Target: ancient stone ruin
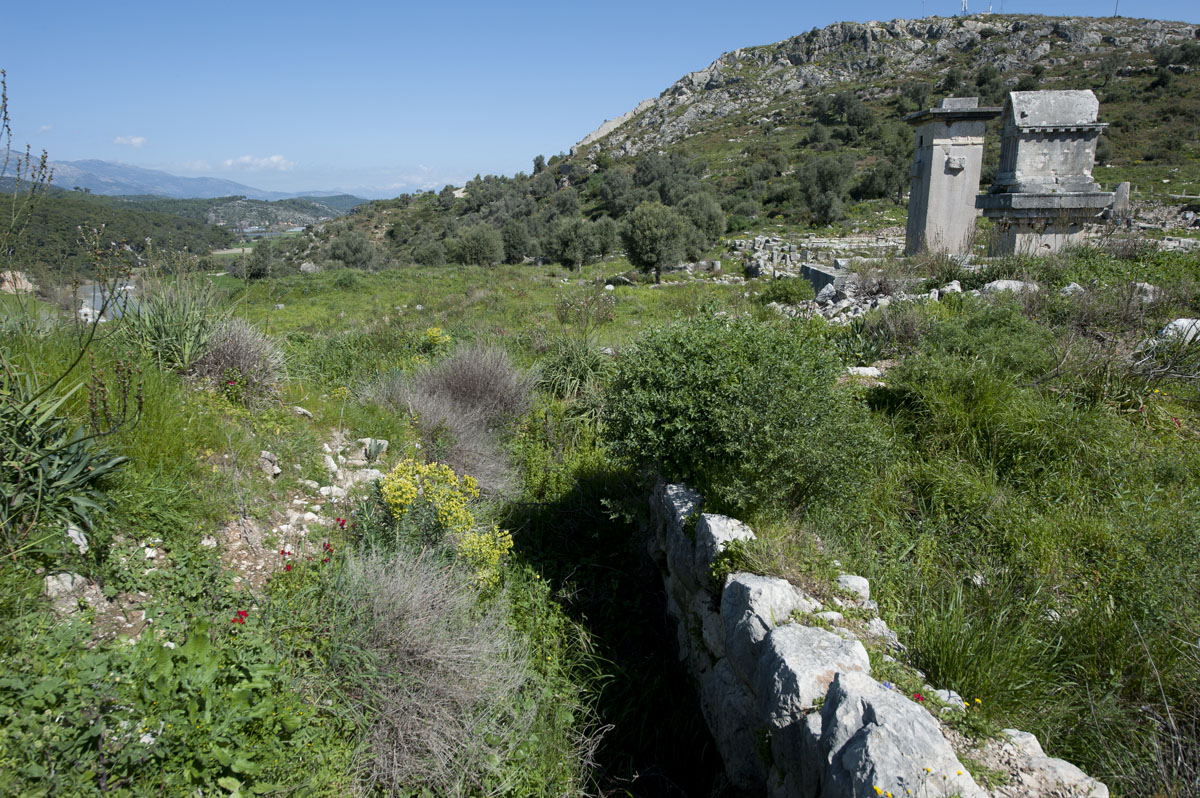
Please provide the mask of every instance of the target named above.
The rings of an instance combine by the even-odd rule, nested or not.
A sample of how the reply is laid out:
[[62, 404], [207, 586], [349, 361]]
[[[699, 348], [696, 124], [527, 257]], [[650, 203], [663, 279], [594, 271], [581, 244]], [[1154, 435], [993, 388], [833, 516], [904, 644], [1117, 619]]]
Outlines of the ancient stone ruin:
[[[936, 107], [906, 117], [914, 127], [916, 139], [905, 249], [909, 256], [924, 250], [961, 255], [969, 252], [979, 209], [996, 224], [990, 255], [1043, 254], [1080, 241], [1088, 223], [1102, 216], [1120, 220], [1129, 216], [1127, 186], [1114, 203], [1114, 193], [1102, 191], [1092, 176], [1097, 142], [1106, 125], [1097, 121], [1099, 102], [1091, 90], [1010, 92], [1003, 109], [978, 107], [978, 98], [946, 98]], [[985, 123], [999, 114], [1003, 119], [1000, 161], [995, 181], [987, 194], [976, 196], [982, 163]]]
[[[828, 605], [781, 579], [739, 571], [714, 579], [714, 565], [730, 545], [755, 539], [754, 531], [736, 519], [703, 512], [703, 497], [682, 485], [661, 485], [651, 497], [652, 527], [647, 546], [663, 577], [668, 613], [675, 622], [680, 658], [696, 682], [702, 711], [730, 780], [740, 790], [776, 798], [868, 798], [879, 795], [974, 798], [1108, 798], [1108, 788], [1067, 761], [1047, 756], [1032, 733], [1007, 728], [997, 737], [973, 742], [951, 731], [943, 720], [971, 710], [955, 691], [927, 686], [918, 699], [872, 674], [873, 668], [903, 655], [904, 645], [878, 614], [867, 578], [842, 573]], [[969, 756], [988, 770], [1004, 776], [1006, 783], [993, 787], [976, 782], [959, 756]]]
[[905, 251], [908, 256], [924, 250], [945, 253], [968, 252], [973, 238], [977, 213], [974, 202], [980, 180], [986, 121], [1000, 115], [1001, 108], [978, 106], [978, 98], [944, 98], [937, 107], [911, 114], [904, 120], [915, 127], [916, 145], [911, 174], [911, 187]]
[[995, 182], [988, 193], [977, 198], [976, 203], [986, 217], [995, 220], [998, 230], [990, 254], [1037, 254], [1056, 251], [1083, 238], [1085, 225], [1114, 203], [1112, 192], [1102, 192], [1092, 177], [1097, 141], [1107, 125], [1097, 122], [1099, 102], [1091, 90], [1011, 92], [1004, 107], [1000, 162]]

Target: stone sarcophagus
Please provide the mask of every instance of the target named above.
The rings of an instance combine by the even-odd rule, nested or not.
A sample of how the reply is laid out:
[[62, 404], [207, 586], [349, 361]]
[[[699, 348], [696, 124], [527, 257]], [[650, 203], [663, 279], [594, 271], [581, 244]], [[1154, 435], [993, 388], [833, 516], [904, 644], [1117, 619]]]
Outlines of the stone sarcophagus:
[[986, 121], [999, 115], [1000, 108], [978, 106], [978, 98], [944, 98], [936, 108], [920, 111], [904, 119], [915, 128], [915, 144], [905, 250], [909, 256], [925, 250], [959, 255], [968, 252], [974, 235], [976, 216], [975, 197], [978, 191], [982, 165]]
[[1095, 219], [1114, 202], [1112, 192], [1102, 192], [1092, 177], [1097, 142], [1106, 125], [1098, 122], [1098, 101], [1091, 90], [1011, 92], [1003, 109], [1000, 160], [994, 184], [988, 193], [977, 197], [976, 204], [998, 227], [991, 254], [1046, 254], [1082, 239], [1086, 223]]

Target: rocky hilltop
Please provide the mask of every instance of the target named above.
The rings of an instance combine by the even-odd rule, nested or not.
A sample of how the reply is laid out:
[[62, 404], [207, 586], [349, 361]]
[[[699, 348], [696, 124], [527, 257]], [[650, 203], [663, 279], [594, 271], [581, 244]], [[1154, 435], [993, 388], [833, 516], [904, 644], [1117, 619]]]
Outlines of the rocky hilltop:
[[[685, 75], [656, 98], [641, 102], [635, 110], [601, 127], [576, 145], [575, 154], [627, 156], [660, 149], [720, 125], [727, 117], [761, 111], [767, 123], [782, 103], [794, 103], [799, 92], [853, 87], [865, 101], [896, 94], [905, 80], [942, 81], [956, 69], [971, 71], [991, 64], [1006, 83], [1017, 84], [1016, 72], [1037, 66], [1061, 72], [1076, 66], [1095, 72], [1104, 62], [1125, 73], [1154, 69], [1151, 51], [1158, 47], [1198, 40], [1200, 26], [1186, 23], [1122, 18], [1062, 18], [990, 15], [973, 17], [838, 23], [775, 43], [727, 52], [704, 69]], [[1173, 65], [1175, 71], [1188, 71], [1187, 65]]]

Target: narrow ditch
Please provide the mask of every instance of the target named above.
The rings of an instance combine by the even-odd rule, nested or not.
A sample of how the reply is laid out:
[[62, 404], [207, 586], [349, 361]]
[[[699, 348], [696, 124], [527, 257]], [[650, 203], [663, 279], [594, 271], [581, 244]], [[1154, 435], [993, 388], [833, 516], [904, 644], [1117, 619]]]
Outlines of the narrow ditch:
[[603, 486], [584, 484], [558, 502], [514, 507], [510, 522], [517, 553], [550, 580], [565, 611], [591, 634], [599, 693], [596, 709], [600, 723], [608, 727], [597, 752], [599, 786], [603, 796], [742, 798], [725, 780], [722, 762], [700, 710], [698, 696], [678, 657], [675, 628], [667, 616], [661, 579], [645, 551], [644, 536], [634, 524], [610, 521], [600, 503]]

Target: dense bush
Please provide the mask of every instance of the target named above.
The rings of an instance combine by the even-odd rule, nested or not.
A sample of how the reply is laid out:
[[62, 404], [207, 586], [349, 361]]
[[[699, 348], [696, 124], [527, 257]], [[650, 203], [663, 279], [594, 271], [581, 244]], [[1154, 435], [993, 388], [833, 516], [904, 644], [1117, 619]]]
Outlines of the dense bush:
[[198, 375], [212, 381], [217, 388], [233, 399], [245, 401], [271, 393], [285, 376], [285, 361], [283, 352], [272, 339], [241, 318], [225, 318], [218, 322], [210, 335], [203, 355], [197, 360], [195, 368]]
[[388, 794], [410, 794], [423, 788], [433, 795], [502, 794], [505, 783], [517, 777], [517, 771], [506, 766], [520, 749], [530, 747], [529, 735], [535, 720], [536, 702], [523, 700], [520, 693], [536, 680], [525, 644], [508, 623], [503, 602], [480, 608], [469, 585], [459, 575], [425, 559], [400, 553], [385, 557], [379, 554], [350, 557], [337, 604], [344, 623], [353, 630], [353, 642], [371, 654], [366, 673], [353, 677], [368, 686], [373, 707], [366, 739], [370, 753], [363, 777], [364, 786]]
[[444, 360], [411, 372], [393, 371], [382, 374], [363, 389], [362, 400], [413, 416], [429, 458], [447, 464], [460, 473], [472, 475], [487, 494], [503, 493], [513, 485], [508, 459], [499, 440], [499, 432], [527, 409], [533, 378], [515, 368], [503, 350], [479, 345], [463, 348]]
[[621, 353], [607, 397], [604, 415], [610, 447], [619, 457], [642, 466], [656, 468], [666, 479], [687, 481], [732, 510], [794, 502], [853, 489], [873, 463], [883, 458], [886, 445], [866, 420], [865, 412], [832, 387], [841, 367], [829, 352], [817, 326], [767, 323], [745, 319], [701, 318], [664, 327], [646, 334]]

